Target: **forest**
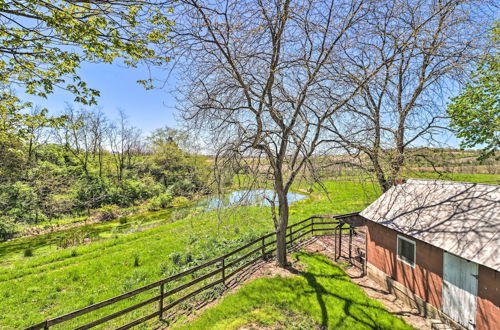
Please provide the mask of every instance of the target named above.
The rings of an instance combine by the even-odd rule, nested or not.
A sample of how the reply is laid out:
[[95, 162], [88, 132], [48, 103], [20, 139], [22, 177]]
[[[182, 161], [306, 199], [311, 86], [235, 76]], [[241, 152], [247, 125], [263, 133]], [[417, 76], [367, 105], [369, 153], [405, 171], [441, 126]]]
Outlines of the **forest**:
[[64, 113], [56, 117], [47, 115], [47, 111], [26, 104], [16, 108], [3, 106], [0, 115], [0, 199], [0, 239], [6, 239], [22, 230], [23, 226], [50, 222], [56, 219], [86, 217], [91, 216], [99, 220], [112, 220], [129, 208], [146, 202], [149, 210], [165, 209], [174, 198], [206, 193], [208, 186], [209, 159], [183, 150], [177, 145], [186, 139], [185, 135], [173, 129], [166, 128], [158, 129], [146, 136], [140, 130], [129, 123], [124, 112], [120, 112], [118, 120], [111, 121], [102, 111], [68, 106]]

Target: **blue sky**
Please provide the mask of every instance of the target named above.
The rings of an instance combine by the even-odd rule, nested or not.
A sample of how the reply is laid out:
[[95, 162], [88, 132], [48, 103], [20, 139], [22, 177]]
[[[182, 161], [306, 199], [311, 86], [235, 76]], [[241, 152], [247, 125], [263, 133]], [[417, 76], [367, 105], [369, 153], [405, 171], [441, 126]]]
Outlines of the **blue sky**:
[[[175, 99], [170, 91], [175, 87], [175, 77], [171, 77], [163, 88], [147, 90], [136, 81], [140, 79], [145, 79], [149, 77], [148, 68], [144, 66], [136, 68], [130, 68], [120, 64], [101, 64], [83, 63], [79, 71], [80, 76], [87, 82], [88, 86], [99, 90], [102, 94], [98, 99], [98, 106], [107, 116], [111, 120], [117, 119], [119, 109], [124, 110], [131, 125], [140, 128], [146, 135], [155, 129], [167, 126], [172, 127], [179, 126], [176, 120]], [[26, 94], [19, 90], [18, 95], [21, 99], [49, 109], [51, 114], [56, 115], [64, 110], [67, 103], [73, 104], [77, 107], [84, 106], [73, 102], [74, 96], [67, 91], [56, 89], [53, 94], [49, 94], [47, 99]], [[446, 146], [458, 147], [458, 140], [451, 134], [440, 135], [441, 142]], [[157, 78], [166, 77], [166, 73], [162, 73], [158, 69], [152, 74]], [[417, 145], [427, 145], [427, 141], [420, 141]]]
[[[119, 64], [98, 64], [84, 63], [79, 71], [80, 76], [87, 82], [88, 86], [99, 90], [101, 94], [98, 100], [98, 106], [112, 120], [117, 118], [119, 109], [123, 109], [129, 117], [129, 121], [132, 125], [141, 129], [146, 133], [158, 128], [166, 126], [176, 127], [175, 112], [175, 99], [169, 91], [171, 86], [167, 85], [162, 89], [147, 90], [135, 81], [148, 78], [147, 67], [129, 68]], [[57, 90], [52, 94], [48, 95], [47, 99], [18, 92], [18, 96], [22, 99], [49, 109], [51, 114], [58, 114], [64, 109], [67, 103], [73, 103], [74, 96], [70, 93], [62, 90]], [[155, 72], [155, 76], [162, 74]], [[82, 106], [76, 103], [77, 107]]]

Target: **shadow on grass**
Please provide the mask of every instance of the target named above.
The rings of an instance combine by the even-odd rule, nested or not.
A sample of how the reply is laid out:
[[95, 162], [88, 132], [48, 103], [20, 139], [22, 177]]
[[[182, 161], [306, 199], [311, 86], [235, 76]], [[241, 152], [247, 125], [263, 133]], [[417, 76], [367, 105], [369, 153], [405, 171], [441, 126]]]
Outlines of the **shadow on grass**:
[[[316, 324], [320, 329], [412, 329], [404, 321], [385, 310], [382, 304], [367, 297], [361, 289], [345, 274], [341, 268], [335, 265], [322, 255], [299, 252], [295, 254], [294, 258], [305, 266], [305, 270], [298, 271], [298, 275], [293, 275], [286, 277], [261, 278], [247, 284], [234, 294], [227, 297], [218, 305], [205, 311], [199, 318], [185, 325], [188, 329], [238, 329], [247, 325], [277, 328], [283, 328], [285, 321], [289, 327], [290, 323], [286, 316], [288, 311], [296, 315], [305, 315]], [[259, 316], [255, 311], [268, 307], [277, 311], [274, 315]], [[296, 328], [300, 325], [290, 324]]]
[[[342, 326], [346, 319], [351, 318], [361, 325], [362, 324], [368, 328], [372, 328], [377, 329], [381, 328], [378, 324], [377, 319], [373, 317], [372, 313], [366, 312], [372, 309], [376, 310], [381, 313], [385, 313], [390, 314], [383, 307], [373, 303], [366, 297], [360, 296], [361, 299], [353, 299], [349, 294], [350, 290], [360, 289], [356, 287], [345, 273], [339, 274], [334, 274], [314, 273], [306, 271], [300, 275], [307, 280], [309, 286], [313, 288], [316, 299], [321, 311], [321, 321], [320, 323], [322, 328], [338, 328]], [[333, 320], [329, 320], [329, 309], [325, 301], [325, 297], [330, 297], [343, 304], [343, 314], [340, 319]], [[334, 267], [340, 270], [337, 265], [333, 265], [321, 255], [297, 254], [297, 260], [301, 261], [301, 257], [306, 256], [313, 259], [317, 262], [329, 267]], [[332, 287], [327, 289], [324, 284], [329, 281], [342, 281], [346, 292], [334, 292]], [[335, 322], [332, 326], [331, 322]]]

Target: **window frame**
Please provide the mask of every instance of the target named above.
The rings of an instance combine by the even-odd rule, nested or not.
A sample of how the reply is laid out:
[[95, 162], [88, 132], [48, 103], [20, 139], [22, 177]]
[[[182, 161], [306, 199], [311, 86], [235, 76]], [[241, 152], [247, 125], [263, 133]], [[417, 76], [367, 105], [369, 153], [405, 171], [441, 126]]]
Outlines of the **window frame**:
[[[416, 262], [416, 242], [405, 237], [400, 235], [397, 235], [396, 249], [397, 259], [400, 261], [413, 268], [415, 268]], [[399, 245], [400, 247], [399, 240], [401, 239], [414, 245], [413, 253], [413, 263], [411, 263], [404, 259], [400, 257], [400, 252]]]

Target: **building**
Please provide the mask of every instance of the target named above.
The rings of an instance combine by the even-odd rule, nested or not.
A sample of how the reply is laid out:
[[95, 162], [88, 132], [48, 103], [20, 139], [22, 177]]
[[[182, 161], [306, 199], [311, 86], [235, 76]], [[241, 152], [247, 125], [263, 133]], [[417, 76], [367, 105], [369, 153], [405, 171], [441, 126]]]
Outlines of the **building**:
[[367, 241], [367, 250], [366, 254], [368, 275], [377, 280], [402, 298], [407, 300], [421, 309], [424, 314], [453, 321], [469, 329], [500, 329], [500, 185], [492, 185], [443, 181], [435, 180], [419, 180], [411, 179], [404, 183], [394, 186], [359, 214], [366, 219]]

